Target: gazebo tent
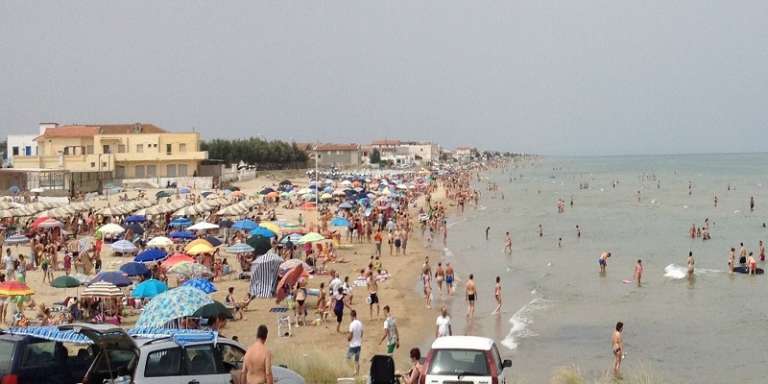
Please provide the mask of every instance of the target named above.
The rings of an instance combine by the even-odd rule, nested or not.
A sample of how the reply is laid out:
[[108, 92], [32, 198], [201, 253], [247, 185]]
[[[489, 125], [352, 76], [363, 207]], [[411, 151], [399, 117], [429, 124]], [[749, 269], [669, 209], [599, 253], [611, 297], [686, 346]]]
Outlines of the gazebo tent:
[[262, 298], [269, 298], [274, 296], [274, 292], [277, 282], [278, 269], [284, 260], [274, 252], [270, 251], [254, 260], [251, 265], [251, 272], [250, 293], [253, 297]]

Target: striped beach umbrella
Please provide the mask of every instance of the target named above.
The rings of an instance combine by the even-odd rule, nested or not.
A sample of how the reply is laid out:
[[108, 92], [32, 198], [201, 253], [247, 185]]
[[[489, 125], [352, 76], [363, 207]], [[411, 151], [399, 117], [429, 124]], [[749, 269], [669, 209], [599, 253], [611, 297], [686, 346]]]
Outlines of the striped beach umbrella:
[[0, 296], [7, 296], [11, 297], [16, 296], [28, 296], [34, 294], [34, 291], [31, 289], [24, 283], [15, 280], [13, 281], [7, 281], [0, 284]]
[[168, 291], [153, 298], [145, 308], [143, 312], [136, 323], [135, 327], [161, 327], [171, 321], [184, 317], [191, 316], [199, 309], [205, 305], [214, 301], [206, 294], [200, 290], [189, 286], [183, 286]]
[[209, 268], [201, 264], [195, 263], [181, 263], [175, 265], [169, 269], [169, 273], [171, 273], [183, 276], [187, 278], [198, 277], [211, 276], [212, 274]]
[[105, 281], [99, 281], [88, 286], [82, 291], [81, 296], [90, 297], [119, 297], [124, 295], [121, 289], [115, 285]]
[[254, 251], [254, 248], [247, 244], [243, 243], [238, 243], [234, 245], [227, 248], [225, 249], [229, 253], [237, 254], [244, 253], [250, 253]]
[[174, 246], [173, 245], [173, 241], [167, 237], [162, 236], [158, 236], [153, 238], [147, 243], [148, 248], [149, 247], [162, 248], [166, 248]]
[[111, 247], [114, 252], [125, 253], [135, 253], [138, 249], [134, 244], [127, 240], [120, 240], [113, 243], [112, 242]]
[[24, 244], [29, 242], [30, 240], [29, 238], [21, 234], [15, 234], [5, 239], [5, 244], [12, 245]]

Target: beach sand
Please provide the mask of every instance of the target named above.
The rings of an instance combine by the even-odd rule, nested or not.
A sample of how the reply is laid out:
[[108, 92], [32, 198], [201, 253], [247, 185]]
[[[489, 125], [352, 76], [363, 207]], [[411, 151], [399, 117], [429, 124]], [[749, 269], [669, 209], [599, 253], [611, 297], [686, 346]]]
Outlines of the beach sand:
[[[406, 370], [409, 365], [408, 352], [410, 348], [422, 345], [433, 337], [433, 322], [438, 309], [426, 309], [418, 284], [419, 272], [425, 256], [429, 256], [432, 261], [437, 259], [436, 251], [426, 248], [417, 231], [412, 231], [407, 256], [389, 256], [387, 245], [383, 245], [382, 267], [391, 274], [390, 278], [379, 285], [380, 306], [389, 305], [398, 325], [401, 346], [394, 355], [398, 369]], [[228, 337], [237, 336], [242, 344], [247, 347], [255, 340], [257, 327], [261, 324], [268, 325], [270, 332], [268, 346], [273, 350], [275, 363], [279, 364], [293, 361], [298, 353], [324, 356], [334, 365], [344, 365], [349, 376], [353, 375], [352, 365], [344, 360], [347, 347], [346, 333], [340, 334], [335, 331], [335, 317], [331, 313], [325, 325], [311, 325], [293, 328], [293, 336], [281, 338], [277, 333], [277, 314], [268, 312], [270, 308], [286, 304], [276, 304], [274, 299], [256, 299], [251, 302], [243, 320], [228, 322], [222, 333]], [[361, 375], [366, 375], [372, 355], [386, 353], [386, 343], [378, 345], [383, 335], [383, 309], [379, 319], [370, 319], [366, 301], [367, 291], [365, 287], [353, 288], [353, 306], [364, 325], [364, 336], [361, 359]], [[352, 282], [358, 275], [360, 269], [365, 268], [374, 252], [374, 243], [348, 243], [344, 240], [337, 251], [340, 258], [348, 262], [328, 264], [326, 269], [339, 271], [341, 277], [348, 276]], [[40, 269], [27, 272], [27, 283], [35, 292], [33, 298], [36, 303], [52, 304], [61, 301], [67, 296], [76, 296], [81, 289], [56, 289], [42, 282], [43, 273]], [[247, 194], [251, 195], [266, 186], [274, 185], [287, 178], [300, 185], [307, 183], [303, 171], [277, 171], [263, 173], [255, 179], [234, 184]], [[239, 280], [235, 278], [236, 274], [231, 274], [215, 282], [218, 291], [212, 294], [213, 299], [224, 302], [228, 287], [235, 287], [235, 295], [238, 300], [243, 300], [249, 289], [249, 280]], [[103, 270], [118, 270], [119, 266], [133, 259], [129, 257], [115, 257], [107, 245], [102, 252]], [[314, 211], [290, 210], [281, 207], [277, 209], [278, 219], [296, 222], [299, 214], [303, 214], [305, 222], [311, 224], [314, 220]], [[310, 322], [318, 317], [315, 312], [317, 297], [309, 296], [307, 302]], [[308, 288], [318, 288], [321, 282], [329, 283], [328, 274], [308, 279]], [[29, 255], [29, 247], [11, 247], [13, 253]], [[129, 328], [137, 320], [136, 315], [124, 319], [123, 327]], [[342, 332], [346, 332], [350, 320], [349, 311], [345, 311]], [[102, 203], [117, 204], [118, 195], [112, 195]], [[235, 270], [239, 269], [235, 257], [228, 254], [229, 261]], [[29, 307], [24, 313], [32, 319], [37, 312]], [[433, 201], [439, 201], [444, 194], [439, 190], [433, 196]], [[149, 189], [146, 196], [153, 196], [155, 191]], [[55, 271], [55, 276], [64, 275], [64, 271]], [[135, 192], [128, 191], [129, 197], [135, 197]], [[172, 276], [169, 282], [173, 287], [175, 280]], [[423, 204], [423, 198], [419, 198], [419, 204]]]

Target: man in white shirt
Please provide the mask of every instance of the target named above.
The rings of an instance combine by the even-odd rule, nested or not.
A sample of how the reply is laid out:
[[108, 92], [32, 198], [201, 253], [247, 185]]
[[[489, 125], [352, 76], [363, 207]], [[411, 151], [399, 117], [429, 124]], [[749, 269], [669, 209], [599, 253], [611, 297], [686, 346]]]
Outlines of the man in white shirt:
[[12, 256], [10, 247], [6, 249], [6, 254], [3, 258], [3, 262], [5, 266], [6, 279], [10, 281], [11, 280], [15, 280], [15, 260]]
[[351, 310], [351, 316], [352, 320], [349, 326], [349, 335], [348, 333], [349, 348], [347, 354], [347, 360], [354, 358], [355, 368], [355, 376], [359, 376], [359, 370], [360, 366], [359, 362], [361, 350], [363, 333], [363, 325], [357, 318], [357, 314], [355, 310]]
[[452, 336], [451, 320], [448, 314], [447, 309], [444, 305], [441, 310], [441, 315], [437, 317], [436, 322], [436, 338], [447, 336]]
[[342, 286], [343, 284], [342, 280], [339, 277], [339, 276], [338, 272], [332, 272], [333, 277], [328, 286], [330, 291], [331, 295], [335, 294], [338, 292], [338, 288]]

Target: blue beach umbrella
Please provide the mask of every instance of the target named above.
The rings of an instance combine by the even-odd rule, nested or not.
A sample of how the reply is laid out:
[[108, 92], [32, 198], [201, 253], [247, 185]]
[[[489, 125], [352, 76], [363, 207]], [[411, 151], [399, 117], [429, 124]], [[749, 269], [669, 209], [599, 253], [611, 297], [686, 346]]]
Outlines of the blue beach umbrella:
[[151, 248], [153, 249], [148, 249], [138, 254], [134, 259], [134, 261], [139, 262], [149, 262], [156, 261], [166, 258], [167, 254], [164, 250], [157, 248]]
[[144, 309], [135, 326], [138, 327], [161, 327], [171, 321], [184, 317], [191, 316], [204, 305], [214, 302], [209, 296], [199, 289], [187, 286], [182, 286], [168, 291], [154, 297]]
[[253, 236], [261, 236], [269, 238], [276, 236], [273, 232], [266, 228], [262, 227], [257, 227], [250, 231], [250, 235]]
[[197, 278], [189, 280], [182, 284], [182, 286], [189, 286], [200, 290], [208, 294], [212, 293], [217, 291], [216, 287], [209, 280], [205, 279]]
[[196, 237], [193, 232], [187, 231], [172, 231], [169, 235], [170, 238], [179, 239], [187, 239], [185, 240], [195, 239]]
[[140, 283], [133, 289], [132, 296], [136, 298], [152, 298], [167, 291], [168, 289], [167, 285], [161, 281], [154, 279], [150, 279]]
[[217, 238], [213, 236], [206, 236], [205, 239], [207, 241], [214, 247], [216, 247], [222, 244], [222, 241]]
[[233, 229], [240, 230], [245, 230], [249, 231], [259, 227], [258, 224], [251, 220], [247, 219], [242, 219], [244, 220], [239, 220], [234, 223], [232, 227]]
[[349, 209], [353, 208], [353, 206], [350, 202], [346, 201], [339, 205], [339, 208], [344, 209]]
[[182, 187], [179, 189], [179, 193], [184, 194], [190, 193], [191, 192], [190, 188], [186, 187]]
[[118, 287], [124, 287], [133, 284], [126, 274], [122, 272], [100, 272], [89, 282], [92, 284], [98, 282], [107, 282], [112, 284]]
[[124, 273], [129, 277], [134, 276], [141, 276], [148, 275], [150, 271], [143, 263], [137, 262], [128, 262], [120, 267], [120, 271]]
[[331, 220], [331, 224], [332, 226], [343, 227], [348, 227], [350, 223], [346, 218], [340, 217], [335, 217]]
[[179, 218], [171, 221], [169, 225], [173, 227], [184, 227], [192, 225], [192, 221], [190, 219], [186, 218]]
[[128, 216], [125, 220], [126, 223], [133, 223], [144, 222], [146, 221], [146, 217], [143, 215], [130, 215], [132, 216]]

